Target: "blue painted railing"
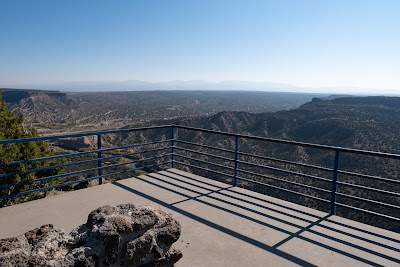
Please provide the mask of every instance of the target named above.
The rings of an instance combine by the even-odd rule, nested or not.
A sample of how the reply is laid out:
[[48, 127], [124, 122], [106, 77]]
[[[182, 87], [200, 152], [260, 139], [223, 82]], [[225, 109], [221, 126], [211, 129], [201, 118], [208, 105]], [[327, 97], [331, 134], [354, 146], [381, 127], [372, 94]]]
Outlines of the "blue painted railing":
[[[47, 141], [88, 136], [97, 136], [97, 149], [11, 162], [7, 165], [15, 165], [55, 159], [70, 159], [77, 156], [90, 155], [96, 155], [95, 158], [75, 161], [47, 167], [27, 170], [22, 173], [0, 173], [0, 185], [0, 190], [11, 192], [0, 196], [0, 200], [16, 197], [46, 190], [53, 189], [95, 180], [102, 185], [103, 179], [124, 174], [131, 174], [133, 171], [143, 169], [148, 171], [152, 168], [174, 168], [182, 166], [231, 178], [234, 186], [240, 185], [239, 181], [278, 190], [328, 204], [332, 215], [336, 213], [336, 207], [342, 207], [375, 215], [400, 222], [399, 212], [400, 193], [395, 190], [391, 191], [349, 182], [340, 181], [340, 175], [347, 175], [394, 185], [393, 188], [400, 188], [400, 181], [397, 177], [389, 178], [348, 171], [340, 169], [340, 158], [343, 153], [394, 160], [400, 160], [400, 155], [396, 154], [368, 151], [284, 140], [223, 132], [175, 125], [149, 127], [91, 132], [9, 140], [0, 140], [0, 145], [5, 145], [38, 141]], [[299, 161], [275, 158], [243, 151], [239, 145], [243, 140], [286, 145], [323, 150], [334, 154], [332, 161], [333, 168], [309, 164]], [[28, 184], [34, 184], [57, 179], [64, 179], [73, 175], [81, 175], [85, 173], [96, 173], [95, 175], [78, 180], [66, 181], [44, 187], [34, 188], [13, 193], [11, 189], [27, 184], [26, 182], [19, 182], [4, 184], [1, 180], [17, 174], [24, 174], [60, 168], [64, 168], [91, 163], [98, 165], [94, 167], [85, 168], [50, 176], [38, 178]], [[160, 139], [144, 143], [132, 144], [117, 147], [107, 148], [102, 147], [102, 139], [105, 135], [114, 134], [134, 133], [141, 131], [159, 131]], [[210, 145], [185, 140], [178, 135], [192, 136], [197, 132], [212, 134], [230, 140], [234, 147], [230, 148]], [[344, 186], [358, 190], [363, 190], [389, 196], [395, 199], [395, 204], [338, 192], [338, 186]], [[345, 197], [356, 201], [391, 208], [397, 212], [391, 214], [385, 214], [342, 203], [337, 201], [337, 196]], [[306, 173], [241, 159], [243, 157], [273, 162], [330, 173], [330, 178]], [[269, 181], [276, 181], [314, 192], [318, 192], [330, 196], [325, 198], [287, 188], [277, 186], [270, 183], [244, 177], [246, 175], [253, 177], [260, 177]], [[304, 183], [283, 178], [278, 175], [272, 176], [260, 171], [256, 172], [252, 169], [263, 169], [312, 180], [315, 184]], [[120, 163], [111, 164], [107, 161], [125, 157], [130, 159], [135, 156], [151, 155], [142, 158]], [[141, 148], [139, 151], [108, 156], [104, 156], [114, 151]], [[317, 187], [318, 182], [330, 183], [330, 188]], [[110, 172], [110, 170], [127, 165], [132, 168]], [[216, 161], [204, 160], [204, 158], [212, 158]], [[188, 155], [197, 155], [203, 158], [190, 156]], [[262, 154], [268, 154], [267, 150]], [[216, 163], [217, 159], [222, 163]], [[211, 154], [210, 150], [216, 152]]]

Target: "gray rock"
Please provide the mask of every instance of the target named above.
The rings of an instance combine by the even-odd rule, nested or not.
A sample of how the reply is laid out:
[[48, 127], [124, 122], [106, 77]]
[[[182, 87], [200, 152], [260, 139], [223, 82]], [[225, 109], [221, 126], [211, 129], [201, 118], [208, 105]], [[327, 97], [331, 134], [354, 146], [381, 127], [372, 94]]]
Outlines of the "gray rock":
[[65, 235], [63, 231], [55, 228], [51, 225], [46, 225], [28, 232], [18, 237], [0, 240], [0, 266], [44, 266], [48, 267], [57, 266], [80, 266], [85, 267], [98, 266], [173, 266], [183, 255], [171, 245], [179, 239], [182, 227], [170, 214], [153, 205], [135, 207], [131, 204], [124, 204], [116, 207], [104, 206], [97, 209], [89, 214], [87, 222], [72, 231], [70, 235]]
[[27, 238], [23, 235], [16, 237], [12, 238], [4, 239], [0, 241], [0, 266], [9, 266], [11, 267], [16, 266], [20, 267], [21, 266], [27, 266], [31, 252], [32, 246], [28, 242]]

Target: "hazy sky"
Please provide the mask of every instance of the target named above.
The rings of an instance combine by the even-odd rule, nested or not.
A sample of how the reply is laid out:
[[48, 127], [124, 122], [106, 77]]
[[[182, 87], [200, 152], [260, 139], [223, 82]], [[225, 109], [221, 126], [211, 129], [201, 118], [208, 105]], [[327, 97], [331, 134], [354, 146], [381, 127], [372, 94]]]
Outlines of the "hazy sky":
[[158, 0], [128, 1], [75, 0], [64, 1], [50, 0], [0, 0], [0, 85], [81, 81], [126, 80], [164, 81], [173, 80], [206, 80], [211, 81], [234, 80], [276, 82], [315, 87], [332, 86], [352, 86], [374, 88], [391, 88], [394, 93], [400, 93], [400, 0], [312, 0], [239, 1], [229, 0]]

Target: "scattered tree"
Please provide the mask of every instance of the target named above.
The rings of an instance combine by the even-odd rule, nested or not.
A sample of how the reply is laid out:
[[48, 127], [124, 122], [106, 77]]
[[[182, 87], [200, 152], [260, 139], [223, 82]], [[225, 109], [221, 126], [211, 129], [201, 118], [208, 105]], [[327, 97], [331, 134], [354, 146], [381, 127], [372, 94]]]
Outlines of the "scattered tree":
[[[0, 196], [10, 195], [11, 196], [21, 192], [49, 186], [59, 182], [57, 179], [45, 180], [46, 181], [35, 182], [36, 179], [62, 173], [62, 168], [53, 168], [53, 169], [30, 172], [28, 170], [58, 165], [65, 161], [58, 159], [44, 160], [26, 163], [20, 163], [14, 164], [13, 162], [46, 157], [53, 155], [45, 141], [35, 141], [33, 142], [26, 142], [14, 144], [0, 144]], [[22, 114], [16, 114], [8, 110], [5, 102], [2, 98], [2, 94], [0, 90], [0, 140], [27, 138], [38, 137], [38, 132], [33, 127], [26, 129], [24, 127], [24, 118]], [[0, 200], [0, 206], [5, 206], [46, 196], [46, 192], [42, 191], [21, 196]], [[3, 176], [10, 173], [11, 175]]]

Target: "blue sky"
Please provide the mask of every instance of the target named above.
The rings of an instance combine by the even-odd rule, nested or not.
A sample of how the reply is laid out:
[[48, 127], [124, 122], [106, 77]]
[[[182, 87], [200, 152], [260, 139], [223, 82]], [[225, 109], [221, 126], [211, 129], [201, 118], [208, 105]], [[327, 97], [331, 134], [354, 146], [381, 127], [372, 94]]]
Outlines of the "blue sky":
[[109, 81], [132, 80], [157, 81], [182, 80], [203, 80], [212, 81], [235, 80], [263, 82], [277, 82], [312, 87], [350, 86], [381, 89], [385, 87], [387, 92], [400, 93], [400, 0], [277, 0], [273, 1], [197, 0], [131, 0], [127, 1], [75, 0], [66, 1], [56, 0], [0, 0], [0, 32], [2, 37], [0, 43], [0, 86], [12, 85], [88, 81]]

